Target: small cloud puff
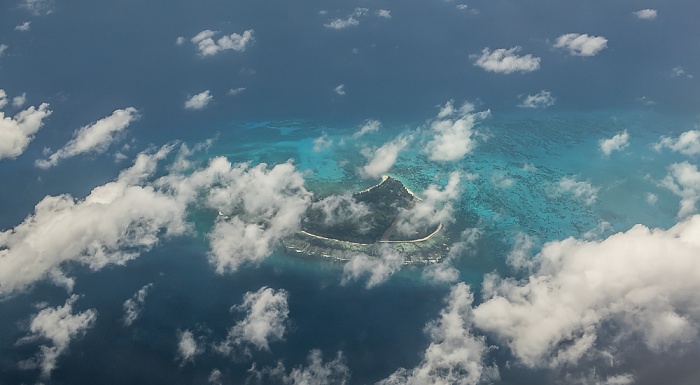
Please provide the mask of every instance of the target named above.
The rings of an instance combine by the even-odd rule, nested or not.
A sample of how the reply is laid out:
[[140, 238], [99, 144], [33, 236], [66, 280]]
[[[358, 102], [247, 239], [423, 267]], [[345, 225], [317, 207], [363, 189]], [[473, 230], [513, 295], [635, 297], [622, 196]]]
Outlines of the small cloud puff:
[[489, 72], [509, 74], [515, 72], [523, 72], [523, 73], [535, 71], [540, 68], [540, 58], [529, 54], [522, 56], [516, 54], [523, 48], [519, 46], [508, 49], [501, 48], [491, 51], [488, 47], [483, 49], [481, 55], [471, 55], [475, 60], [474, 65], [482, 68]]
[[371, 119], [366, 121], [360, 129], [360, 130], [353, 134], [353, 138], [358, 138], [363, 136], [366, 134], [377, 132], [382, 126], [381, 122], [377, 120], [373, 120]]
[[521, 104], [518, 105], [518, 107], [527, 108], [534, 108], [532, 109], [541, 108], [546, 108], [551, 106], [555, 104], [556, 99], [552, 96], [550, 91], [543, 90], [538, 93], [534, 95], [527, 95]]
[[176, 39], [176, 44], [179, 45], [183, 45], [185, 43], [186, 39], [184, 37], [180, 36]]
[[567, 49], [571, 55], [578, 56], [583, 56], [587, 57], [594, 56], [607, 47], [607, 38], [600, 36], [590, 36], [586, 34], [569, 33], [559, 36], [555, 42], [554, 47], [557, 48]]
[[26, 97], [26, 93], [21, 94], [23, 95], [19, 95], [13, 98], [12, 101], [12, 106], [15, 108], [19, 108], [23, 106], [26, 102], [27, 98]]
[[[288, 374], [283, 362], [280, 360], [275, 367], [265, 367], [259, 370], [254, 366], [247, 371], [251, 374], [251, 378], [255, 378], [258, 383], [271, 383], [295, 385], [321, 385], [332, 384], [345, 385], [350, 377], [350, 372], [343, 354], [339, 351], [333, 360], [324, 363], [321, 350], [315, 349], [310, 351], [307, 359], [308, 365], [293, 368]], [[270, 381], [262, 381], [266, 376]]]
[[219, 33], [218, 31], [204, 30], [191, 39], [192, 43], [196, 44], [201, 56], [211, 56], [216, 54], [221, 51], [232, 50], [239, 52], [242, 52], [246, 50], [248, 46], [254, 43], [255, 39], [253, 35], [254, 31], [251, 29], [243, 32], [243, 34], [234, 33], [230, 35], [225, 35], [217, 40], [215, 41], [213, 37]]
[[313, 140], [313, 151], [316, 152], [320, 152], [331, 148], [333, 144], [333, 140], [327, 138], [327, 134], [323, 132], [323, 135]]
[[389, 10], [381, 9], [376, 12], [376, 13], [378, 17], [388, 18], [392, 18], [391, 14]]
[[413, 136], [400, 136], [373, 150], [365, 147], [362, 151], [362, 155], [366, 157], [368, 161], [359, 171], [362, 178], [377, 178], [383, 175], [391, 169], [395, 163], [400, 152], [404, 150], [413, 139]]
[[73, 315], [73, 305], [78, 299], [78, 295], [72, 295], [63, 305], [55, 308], [46, 308], [42, 310], [32, 318], [29, 328], [31, 334], [19, 340], [18, 345], [40, 339], [50, 340], [50, 345], [41, 345], [41, 352], [33, 359], [20, 362], [20, 367], [24, 369], [40, 368], [42, 378], [47, 379], [55, 368], [59, 357], [67, 350], [72, 340], [85, 334], [85, 332], [93, 326], [97, 318], [97, 313], [93, 308]]
[[624, 149], [629, 146], [629, 135], [626, 129], [622, 132], [618, 133], [611, 138], [607, 139], [601, 139], [599, 142], [599, 147], [601, 152], [607, 157], [609, 157], [613, 151], [619, 151]]
[[202, 92], [191, 97], [186, 101], [184, 105], [185, 109], [195, 110], [199, 110], [204, 109], [213, 99], [213, 97], [208, 89]]
[[691, 130], [682, 133], [675, 139], [668, 137], [663, 137], [653, 146], [654, 150], [659, 151], [665, 148], [669, 149], [672, 151], [677, 152], [689, 156], [695, 156], [700, 154], [700, 130]]
[[153, 285], [152, 283], [144, 286], [136, 293], [131, 298], [127, 300], [123, 303], [124, 315], [123, 322], [125, 326], [129, 326], [140, 317], [145, 301], [148, 292]]
[[657, 16], [657, 10], [651, 9], [643, 9], [632, 13], [639, 19], [651, 20], [655, 19]]
[[575, 178], [569, 177], [564, 177], [555, 185], [554, 194], [556, 196], [564, 194], [570, 194], [576, 201], [589, 206], [593, 204], [597, 201], [597, 195], [599, 188], [595, 187], [589, 182], [583, 181], [579, 181]]
[[228, 94], [228, 95], [233, 96], [237, 95], [245, 91], [247, 89], [244, 87], [237, 87], [239, 88], [235, 88], [229, 89]]
[[27, 21], [15, 27], [16, 32], [17, 31], [25, 32], [30, 30], [30, 27], [31, 21]]
[[679, 210], [677, 214], [678, 218], [684, 218], [697, 211], [697, 204], [700, 200], [700, 173], [696, 165], [685, 162], [675, 163], [670, 166], [668, 175], [661, 181], [660, 185], [668, 189], [681, 198]]
[[386, 282], [396, 271], [398, 271], [404, 263], [404, 258], [399, 252], [388, 247], [383, 247], [379, 257], [371, 257], [365, 254], [354, 255], [344, 266], [341, 284], [345, 285], [351, 280], [356, 280], [365, 275], [369, 276], [365, 286], [367, 290]]
[[686, 72], [682, 67], [678, 66], [672, 69], [671, 73], [672, 77], [685, 77], [691, 79], [695, 76]]
[[9, 46], [5, 44], [0, 44], [0, 57], [2, 57]]
[[474, 105], [470, 103], [465, 103], [459, 108], [455, 108], [452, 101], [448, 101], [441, 109], [436, 119], [431, 122], [430, 126], [433, 137], [425, 146], [424, 152], [427, 153], [430, 160], [443, 162], [459, 160], [472, 151], [476, 144], [474, 137], [476, 133], [474, 130], [477, 120], [482, 120], [490, 115], [490, 110], [474, 113]]
[[[364, 16], [370, 11], [366, 8], [355, 8], [352, 14], [345, 19], [339, 18], [333, 20], [325, 24], [324, 23], [324, 27], [337, 30], [344, 29], [350, 27], [354, 27], [359, 25], [359, 20], [357, 19]], [[390, 14], [386, 13], [388, 14], [390, 18]]]
[[40, 168], [47, 169], [56, 165], [62, 160], [81, 154], [88, 153], [94, 153], [99, 154], [104, 153], [107, 149], [131, 123], [139, 119], [138, 111], [132, 107], [115, 110], [112, 114], [89, 125], [83, 127], [73, 133], [73, 138], [63, 147], [51, 155], [45, 160], [36, 160], [35, 165]]
[[243, 354], [249, 353], [246, 345], [253, 345], [259, 350], [269, 350], [269, 342], [282, 340], [285, 332], [289, 312], [288, 305], [288, 293], [283, 289], [277, 290], [267, 287], [262, 287], [256, 292], [246, 292], [243, 298], [243, 304], [232, 309], [246, 311], [246, 317], [231, 328], [225, 340], [215, 346], [220, 353], [227, 355], [231, 354], [234, 348], [244, 348]]
[[341, 84], [334, 88], [334, 92], [339, 95], [343, 97], [346, 93], [344, 84]]
[[200, 346], [193, 334], [190, 330], [178, 331], [178, 348], [177, 355], [181, 362], [181, 366], [188, 362], [193, 362], [195, 357], [200, 354], [204, 352], [204, 347]]
[[[35, 133], [42, 127], [44, 119], [51, 115], [52, 111], [48, 109], [50, 105], [43, 103], [37, 108], [32, 106], [18, 113], [13, 117], [5, 116], [4, 112], [0, 111], [0, 159], [7, 158], [15, 158], [23, 153], [33, 139]], [[4, 107], [7, 103], [5, 92], [0, 89], [0, 108]]]

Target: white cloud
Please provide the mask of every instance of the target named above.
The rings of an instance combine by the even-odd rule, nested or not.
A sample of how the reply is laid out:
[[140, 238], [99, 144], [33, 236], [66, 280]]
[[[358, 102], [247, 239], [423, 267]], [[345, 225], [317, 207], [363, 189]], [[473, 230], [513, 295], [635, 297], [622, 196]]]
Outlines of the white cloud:
[[15, 108], [19, 108], [23, 106], [26, 102], [26, 93], [22, 93], [24, 94], [16, 96], [12, 99], [12, 106]]
[[647, 203], [651, 205], [655, 205], [657, 203], [658, 199], [658, 198], [655, 194], [651, 193], [647, 193], [645, 196], [645, 201], [646, 199]]
[[229, 95], [234, 96], [239, 94], [245, 91], [247, 89], [243, 87], [237, 87], [239, 88], [235, 88], [229, 89], [228, 94]]
[[333, 140], [327, 138], [327, 136], [324, 132], [323, 135], [313, 140], [313, 151], [316, 152], [320, 152], [331, 148], [333, 144]]
[[657, 16], [657, 10], [651, 9], [643, 9], [633, 13], [636, 17], [640, 19], [651, 20], [655, 19]]
[[456, 5], [456, 8], [460, 10], [464, 10], [468, 9], [469, 6], [466, 4], [460, 4]]
[[144, 286], [138, 291], [129, 299], [123, 303], [124, 315], [123, 322], [125, 326], [130, 326], [133, 322], [139, 318], [143, 308], [147, 294], [153, 285], [152, 283]]
[[691, 130], [682, 133], [675, 139], [668, 137], [662, 137], [658, 143], [654, 144], [654, 148], [656, 151], [660, 151], [664, 148], [668, 148], [672, 151], [680, 153], [689, 156], [694, 156], [700, 154], [700, 130]]
[[453, 203], [460, 195], [461, 190], [460, 183], [461, 176], [459, 172], [452, 172], [449, 177], [448, 184], [442, 189], [433, 184], [429, 185], [422, 193], [423, 199], [415, 203], [408, 209], [401, 210], [397, 219], [395, 226], [398, 233], [408, 237], [414, 237], [440, 224], [447, 224], [454, 221], [453, 212]]
[[6, 92], [2, 89], [0, 89], [0, 109], [4, 108], [7, 105], [8, 101]]
[[4, 112], [0, 111], [0, 159], [7, 158], [15, 158], [23, 153], [33, 139], [34, 135], [41, 127], [45, 118], [51, 115], [52, 111], [48, 109], [49, 105], [44, 103], [37, 108], [32, 106], [18, 113], [13, 117], [6, 117]]
[[369, 161], [360, 170], [360, 175], [364, 178], [377, 178], [383, 175], [391, 169], [395, 163], [400, 152], [405, 149], [413, 138], [409, 136], [399, 136], [383, 145], [375, 150], [371, 150], [365, 147], [362, 151], [362, 155], [366, 157]]
[[45, 169], [55, 166], [62, 160], [76, 156], [81, 154], [90, 153], [100, 154], [105, 152], [112, 143], [117, 140], [126, 128], [133, 122], [139, 118], [138, 112], [134, 107], [129, 107], [125, 109], [118, 109], [108, 116], [88, 125], [82, 127], [73, 133], [73, 138], [63, 147], [52, 154], [45, 160], [38, 160], [35, 162], [36, 166]]
[[204, 352], [204, 348], [201, 346], [199, 344], [190, 330], [186, 330], [184, 331], [178, 331], [178, 348], [177, 355], [180, 360], [182, 365], [188, 362], [193, 362], [195, 357], [200, 354]]
[[251, 29], [243, 32], [243, 34], [234, 33], [230, 35], [225, 35], [215, 41], [213, 37], [220, 33], [218, 31], [204, 30], [199, 33], [191, 39], [191, 42], [197, 45], [200, 55], [205, 56], [213, 56], [221, 51], [232, 50], [239, 52], [245, 51], [249, 46], [255, 42], [254, 31]]
[[203, 109], [213, 100], [213, 96], [211, 95], [209, 89], [202, 92], [191, 97], [185, 102], [184, 107], [191, 110], [199, 110]]
[[400, 253], [389, 247], [383, 247], [379, 257], [371, 257], [364, 254], [354, 255], [344, 266], [341, 284], [346, 284], [351, 280], [356, 280], [365, 275], [369, 275], [365, 288], [370, 289], [385, 282], [397, 271], [402, 267], [404, 260]]
[[539, 69], [541, 59], [530, 54], [519, 56], [517, 54], [522, 48], [519, 46], [508, 49], [501, 48], [491, 51], [488, 47], [483, 49], [481, 55], [472, 55], [476, 60], [473, 64], [490, 72], [509, 74], [515, 72], [531, 72]]
[[362, 202], [357, 202], [351, 194], [345, 195], [332, 195], [324, 198], [311, 204], [311, 208], [322, 213], [323, 221], [326, 226], [333, 226], [342, 223], [356, 223], [362, 226], [363, 219], [372, 214], [368, 205]]
[[285, 367], [281, 361], [274, 367], [266, 367], [260, 370], [256, 370], [255, 365], [248, 371], [251, 373], [251, 378], [256, 378], [260, 383], [266, 376], [275, 383], [290, 385], [345, 385], [350, 377], [350, 372], [345, 362], [345, 358], [341, 352], [338, 352], [333, 360], [325, 363], [323, 362], [322, 351], [315, 349], [310, 351], [307, 360], [309, 365], [296, 367], [288, 375]]
[[602, 241], [596, 240], [588, 241], [571, 238], [546, 244], [534, 258], [537, 267], [528, 278], [521, 280], [500, 278], [494, 275], [486, 276], [483, 287], [484, 302], [473, 309], [475, 325], [508, 345], [519, 360], [526, 365], [555, 367], [579, 362], [582, 358], [592, 356], [598, 351], [614, 352], [616, 346], [629, 338], [638, 337], [653, 351], [682, 348], [683, 343], [695, 340], [700, 319], [700, 300], [694, 295], [700, 288], [700, 272], [697, 268], [697, 257], [700, 253], [700, 216], [695, 215], [667, 230], [653, 229], [638, 224], [627, 232], [615, 234]]
[[401, 368], [387, 378], [379, 382], [378, 385], [441, 385], [445, 384], [464, 385], [475, 385], [496, 380], [500, 377], [496, 366], [486, 366], [483, 361], [488, 350], [484, 337], [474, 335], [472, 328], [472, 311], [473, 295], [467, 285], [461, 282], [452, 287], [448, 300], [447, 306], [441, 310], [439, 318], [429, 323], [425, 330], [430, 338], [430, 344], [426, 349], [421, 362], [415, 367], [411, 369]]
[[22, 0], [19, 7], [27, 10], [33, 14], [38, 16], [51, 14], [54, 10], [54, 0]]
[[389, 10], [381, 9], [376, 12], [377, 16], [385, 18], [392, 18], [391, 14]]
[[56, 368], [58, 359], [68, 348], [72, 340], [81, 336], [94, 325], [98, 314], [93, 308], [73, 315], [73, 306], [79, 297], [73, 294], [63, 305], [55, 308], [45, 308], [32, 317], [29, 328], [30, 334], [18, 341], [18, 345], [40, 339], [50, 341], [50, 345], [42, 345], [35, 359], [20, 362], [20, 367], [26, 369], [40, 367], [42, 378], [48, 379], [52, 371]]
[[30, 27], [31, 21], [27, 21], [15, 27], [16, 32], [17, 31], [25, 32], [30, 30]]
[[334, 92], [339, 95], [343, 97], [346, 93], [344, 84], [341, 84], [334, 88]]
[[325, 27], [338, 30], [359, 25], [359, 21], [351, 16], [346, 19], [335, 19], [323, 25], [326, 26]]
[[186, 41], [186, 39], [184, 37], [180, 36], [178, 38], [177, 36], [176, 43], [178, 45], [183, 45]]
[[441, 109], [436, 119], [431, 122], [431, 131], [433, 138], [425, 145], [424, 152], [427, 153], [430, 160], [443, 162], [459, 160], [471, 152], [476, 145], [474, 137], [475, 133], [473, 129], [477, 120], [486, 118], [490, 114], [489, 110], [477, 113], [473, 113], [474, 107], [471, 103], [465, 103], [461, 108], [457, 109], [453, 106], [453, 101], [448, 101]]
[[607, 139], [601, 139], [599, 142], [599, 146], [600, 150], [606, 157], [610, 156], [612, 152], [617, 151], [621, 151], [629, 146], [629, 135], [626, 129], [622, 132], [619, 132], [611, 138]]
[[[209, 259], [219, 273], [236, 270], [244, 262], [258, 262], [267, 257], [280, 239], [297, 231], [302, 216], [310, 202], [310, 193], [305, 189], [303, 176], [289, 163], [274, 166], [239, 164], [234, 166], [224, 157], [213, 158], [207, 165], [193, 170], [172, 166], [166, 175], [153, 180], [158, 164], [175, 147], [171, 143], [155, 152], [139, 154], [131, 167], [122, 171], [116, 180], [97, 187], [84, 199], [77, 199], [69, 195], [47, 196], [36, 205], [34, 212], [18, 225], [0, 233], [0, 298], [25, 289], [40, 280], [49, 279], [70, 289], [73, 281], [63, 273], [63, 267], [70, 262], [98, 270], [108, 265], [121, 265], [156, 246], [161, 239], [185, 234], [193, 226], [187, 220], [187, 209], [193, 203], [224, 212], [226, 216], [219, 217], [208, 236], [211, 246]], [[189, 167], [187, 163], [175, 159], [175, 163]]]
[[[305, 189], [303, 176], [290, 163], [280, 164], [269, 169], [265, 163], [251, 168], [246, 164], [241, 164], [234, 167], [224, 158], [215, 158], [206, 170], [194, 174], [183, 183], [186, 185], [193, 182], [186, 181], [200, 179], [204, 181], [196, 190], [200, 190], [205, 187], [209, 189], [206, 198], [207, 205], [226, 214], [230, 219], [219, 218], [208, 237], [211, 245], [210, 260], [215, 266], [218, 273], [237, 270], [243, 263], [258, 263], [272, 252], [272, 247], [278, 243], [283, 237], [288, 236], [299, 230], [301, 218], [310, 203], [311, 194]], [[218, 184], [214, 187], [210, 187], [214, 182]]]
[[225, 340], [215, 346], [218, 351], [226, 355], [230, 354], [237, 348], [245, 349], [243, 353], [248, 353], [247, 345], [253, 345], [259, 350], [269, 350], [269, 343], [275, 341], [281, 341], [284, 336], [289, 311], [288, 306], [288, 294], [284, 289], [277, 290], [267, 287], [263, 287], [256, 292], [246, 292], [243, 298], [243, 304], [233, 308], [237, 310], [246, 312], [245, 319], [239, 322], [230, 329]]
[[688, 74], [682, 67], [678, 66], [677, 66], [672, 69], [672, 71], [671, 75], [674, 77], [685, 77], [691, 79], [694, 77], [692, 74]]
[[546, 108], [551, 106], [555, 104], [556, 99], [552, 96], [550, 91], [543, 90], [538, 93], [534, 95], [527, 95], [521, 104], [518, 105], [518, 107], [527, 108]]
[[696, 212], [697, 208], [697, 204], [700, 199], [700, 173], [696, 165], [685, 162], [681, 163], [675, 163], [669, 166], [669, 174], [661, 181], [661, 185], [669, 189], [676, 195], [681, 197], [680, 207], [677, 215], [682, 218], [687, 216]]
[[381, 122], [377, 120], [373, 120], [371, 119], [366, 121], [360, 129], [360, 130], [353, 134], [353, 138], [358, 138], [364, 136], [365, 134], [377, 132], [382, 126]]
[[586, 205], [593, 205], [597, 200], [597, 194], [599, 189], [591, 185], [590, 182], [576, 180], [576, 178], [568, 177], [564, 177], [556, 184], [555, 188], [554, 195], [569, 194], [577, 201]]
[[7, 49], [8, 47], [9, 49], [8, 45], [4, 44], [0, 44], [0, 57], [2, 57], [4, 53]]
[[559, 48], [567, 49], [570, 54], [577, 56], [594, 56], [607, 47], [607, 38], [600, 36], [590, 36], [586, 34], [569, 33], [559, 36], [555, 42], [554, 47]]

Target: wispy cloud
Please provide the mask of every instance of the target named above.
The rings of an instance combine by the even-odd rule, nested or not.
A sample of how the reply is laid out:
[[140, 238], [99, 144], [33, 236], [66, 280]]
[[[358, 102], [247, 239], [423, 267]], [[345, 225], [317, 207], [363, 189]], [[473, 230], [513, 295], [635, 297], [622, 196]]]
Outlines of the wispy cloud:
[[530, 108], [534, 109], [541, 108], [546, 108], [551, 106], [555, 104], [556, 99], [552, 96], [550, 91], [543, 90], [538, 93], [534, 95], [527, 95], [523, 101], [517, 106], [524, 108]]

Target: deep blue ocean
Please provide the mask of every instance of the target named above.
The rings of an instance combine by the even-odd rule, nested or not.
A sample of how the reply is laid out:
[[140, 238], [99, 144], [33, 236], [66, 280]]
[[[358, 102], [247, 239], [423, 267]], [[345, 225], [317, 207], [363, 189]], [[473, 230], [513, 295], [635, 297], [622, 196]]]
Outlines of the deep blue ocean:
[[[700, 57], [696, 40], [700, 2], [677, 2], [595, 1], [571, 5], [553, 0], [522, 3], [502, 0], [469, 2], [473, 13], [456, 13], [454, 1], [273, 2], [269, 1], [53, 1], [50, 14], [34, 15], [14, 0], [0, 2], [0, 43], [9, 45], [0, 59], [0, 87], [12, 95], [27, 93], [29, 106], [48, 101], [54, 111], [21, 157], [0, 160], [0, 231], [11, 229], [34, 211], [34, 206], [47, 195], [69, 194], [80, 200], [96, 187], [112, 181], [143, 150], [176, 141], [192, 145], [213, 139], [210, 147], [191, 156], [201, 166], [213, 157], [224, 156], [234, 163], [277, 164], [292, 160], [315, 196], [363, 190], [378, 181], [359, 178], [357, 171], [366, 161], [360, 149], [380, 145], [404, 133], [415, 137], [389, 172], [419, 194], [431, 184], [444, 186], [454, 170], [479, 176], [459, 183], [462, 190], [446, 233], [455, 240], [465, 229], [478, 228], [482, 233], [474, 248], [454, 261], [460, 280], [472, 286], [477, 305], [485, 273], [522, 277], [505, 262], [517, 234], [531, 235], [538, 249], [547, 242], [583, 236], [606, 222], [600, 237], [627, 230], [636, 224], [667, 229], [677, 223], [679, 197], [660, 185], [671, 164], [689, 159], [679, 153], [652, 149], [662, 136], [675, 137], [700, 125], [698, 79], [671, 79], [670, 70], [678, 64], [700, 77]], [[305, 364], [310, 350], [319, 348], [328, 362], [341, 350], [351, 374], [348, 384], [374, 384], [402, 368], [416, 367], [430, 341], [423, 328], [443, 310], [450, 285], [428, 282], [419, 266], [404, 267], [383, 284], [366, 290], [364, 280], [341, 285], [344, 264], [290, 255], [278, 248], [259, 265], [248, 265], [233, 273], [219, 275], [208, 261], [210, 212], [189, 212], [195, 233], [160, 241], [154, 249], [123, 265], [110, 265], [96, 272], [78, 263], [62, 266], [75, 279], [76, 311], [95, 309], [99, 317], [92, 328], [71, 343], [48, 380], [40, 378], [37, 370], [22, 370], [17, 364], [35, 355], [40, 342], [18, 344], [40, 304], [55, 307], [65, 303], [67, 290], [44, 281], [0, 301], [0, 384], [206, 384], [213, 369], [220, 370], [224, 384], [246, 384], [251, 366], [274, 366], [281, 359], [288, 369]], [[207, 346], [222, 339], [241, 315], [229, 309], [241, 303], [244, 294], [264, 286], [288, 291], [289, 320], [283, 341], [271, 342], [269, 351], [253, 351], [252, 356], [233, 359], [207, 349], [190, 363], [177, 360], [178, 331], [191, 330]], [[428, 123], [448, 100], [473, 102], [479, 111], [490, 109], [491, 115], [476, 124], [476, 149], [457, 162], [432, 162], [423, 151]], [[76, 156], [47, 171], [33, 166], [47, 148], [57, 149], [70, 139], [74, 130], [129, 105], [137, 108], [141, 116], [105, 154]], [[695, 342], [685, 355], [638, 353], [624, 363], [645, 384], [658, 383], [667, 368], [674, 368], [681, 384], [699, 377], [694, 362], [698, 349]], [[489, 74], [473, 65], [470, 56], [484, 48], [517, 46], [543, 58], [542, 69], [531, 74]], [[232, 33], [254, 28], [256, 43], [244, 52], [224, 52], [212, 57], [199, 57], [189, 39], [204, 28]], [[557, 371], [524, 368], [503, 346], [488, 358], [499, 366], [502, 384], [565, 384]], [[562, 32], [593, 31], [610, 39], [608, 50], [593, 59], [558, 55], [549, 42]], [[392, 9], [389, 21], [367, 16], [357, 28], [337, 31], [322, 27], [328, 19], [347, 16], [357, 7]], [[565, 176], [600, 188], [592, 205], [550, 191]], [[123, 326], [123, 303], [146, 284], [152, 284], [140, 317], [129, 327]], [[557, 96], [555, 106], [533, 110], [517, 107], [523, 96], [543, 89]], [[665, 12], [650, 28], [626, 17], [631, 11], [656, 5]], [[630, 146], [602, 157], [599, 141], [627, 130]], [[209, 88], [215, 100], [202, 112], [183, 109], [186, 97]], [[380, 131], [356, 139], [352, 136], [370, 118], [383, 122]], [[334, 143], [331, 149], [313, 150], [315, 139], [323, 136]], [[19, 34], [13, 28], [31, 19], [31, 31]], [[345, 84], [346, 96], [332, 92], [339, 84]], [[115, 152], [124, 153], [129, 159], [115, 162]], [[227, 95], [228, 89], [245, 88], [239, 95]], [[175, 44], [179, 35], [188, 39], [184, 45]], [[650, 205], [649, 192], [658, 200]]]

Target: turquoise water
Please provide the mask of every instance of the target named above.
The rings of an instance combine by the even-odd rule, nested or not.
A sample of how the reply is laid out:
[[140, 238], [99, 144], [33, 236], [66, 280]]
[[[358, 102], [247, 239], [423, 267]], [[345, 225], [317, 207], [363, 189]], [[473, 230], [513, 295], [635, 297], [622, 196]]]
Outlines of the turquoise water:
[[[415, 367], [429, 341], [422, 329], [440, 310], [450, 286], [425, 281], [420, 267], [406, 267], [381, 286], [367, 291], [362, 281], [341, 285], [343, 265], [276, 252], [259, 266], [248, 266], [233, 274], [217, 275], [207, 260], [208, 245], [204, 233], [211, 225], [211, 213], [192, 213], [200, 234], [167, 242], [124, 266], [113, 266], [94, 273], [75, 265], [71, 270], [76, 279], [75, 293], [88, 293], [78, 301], [78, 310], [96, 308], [100, 319], [84, 338], [75, 342], [52, 375], [54, 383], [163, 383], [182, 384], [205, 383], [211, 370], [220, 369], [225, 380], [240, 384], [253, 362], [262, 367], [283, 359], [288, 368], [304, 364], [307, 351], [321, 348], [327, 361], [342, 350], [352, 373], [351, 384], [375, 383], [400, 367]], [[431, 183], [443, 186], [452, 170], [479, 175], [474, 180], [461, 179], [462, 195], [455, 204], [455, 220], [446, 231], [454, 240], [462, 230], [477, 227], [483, 232], [475, 247], [454, 262], [462, 279], [478, 292], [485, 273], [515, 274], [505, 261], [516, 234], [526, 233], [541, 243], [571, 236], [578, 237], [597, 227], [600, 219], [611, 223], [608, 232], [625, 230], [636, 223], [662, 227], [675, 223], [678, 199], [655, 183], [666, 174], [666, 165], [684, 158], [669, 152], [656, 152], [650, 147], [662, 134], [671, 136], [692, 128], [694, 122], [645, 111], [603, 111], [595, 113], [535, 113], [495, 114], [474, 128], [482, 134], [474, 151], [457, 163], [431, 163], [421, 151], [425, 138], [424, 121], [386, 127], [356, 140], [351, 137], [359, 126], [338, 126], [297, 121], [222, 124], [210, 149], [195, 155], [195, 160], [202, 163], [215, 156], [227, 156], [231, 161], [274, 164], [291, 160], [304, 173], [307, 187], [317, 196], [360, 190], [378, 182], [359, 178], [356, 170], [367, 160], [359, 153], [364, 146], [377, 147], [400, 134], [413, 133], [414, 139], [389, 172], [419, 194]], [[241, 302], [243, 294], [265, 286], [289, 291], [290, 320], [284, 342], [271, 343], [271, 351], [254, 352], [251, 358], [226, 359], [209, 348], [192, 363], [180, 364], [175, 357], [178, 330], [191, 330], [206, 346], [225, 337], [227, 331], [241, 316], [228, 310]], [[35, 374], [17, 369], [10, 364], [31, 356], [37, 345], [12, 346], [27, 331], [12, 327], [12, 322], [32, 312], [32, 304], [45, 301], [52, 307], [63, 303], [66, 295], [44, 283], [5, 302], [1, 328], [11, 331], [0, 337], [6, 383], [30, 382]], [[598, 186], [598, 199], [589, 206], [566, 194], [555, 196], [551, 187], [565, 176]], [[121, 325], [122, 303], [147, 283], [153, 283], [141, 317], [129, 329]], [[630, 147], [605, 159], [598, 150], [598, 141], [623, 130], [630, 132]], [[332, 147], [315, 152], [313, 140], [325, 134]], [[500, 367], [505, 383], [514, 376], [523, 376], [522, 369]], [[658, 202], [651, 206], [646, 200], [646, 192], [658, 195]], [[550, 381], [535, 372], [526, 373], [544, 383]], [[508, 353], [498, 353], [497, 360], [510, 360]], [[508, 187], [500, 184], [506, 178], [512, 181]]]

